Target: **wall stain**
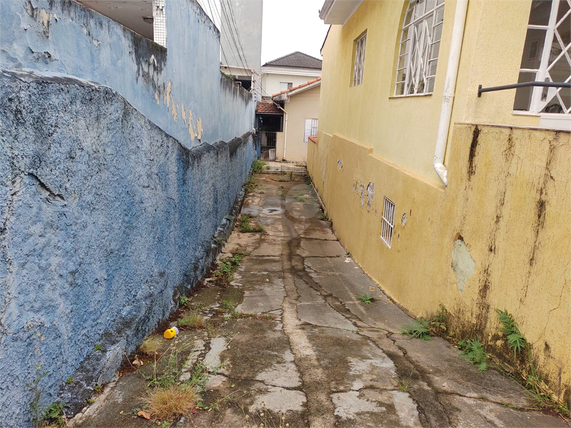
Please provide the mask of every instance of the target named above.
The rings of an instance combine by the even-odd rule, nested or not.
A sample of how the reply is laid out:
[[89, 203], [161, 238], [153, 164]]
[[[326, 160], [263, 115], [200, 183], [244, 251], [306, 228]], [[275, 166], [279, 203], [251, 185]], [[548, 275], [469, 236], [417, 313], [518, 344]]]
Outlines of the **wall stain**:
[[476, 170], [475, 158], [478, 145], [478, 141], [480, 132], [479, 126], [475, 126], [473, 132], [468, 161], [469, 161], [468, 172], [468, 180], [475, 174]]

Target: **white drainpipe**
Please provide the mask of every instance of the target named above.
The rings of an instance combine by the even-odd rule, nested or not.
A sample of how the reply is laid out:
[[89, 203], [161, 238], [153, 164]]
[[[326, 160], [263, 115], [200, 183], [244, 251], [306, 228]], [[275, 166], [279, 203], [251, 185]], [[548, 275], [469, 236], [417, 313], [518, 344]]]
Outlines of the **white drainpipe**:
[[469, 0], [458, 0], [456, 6], [452, 37], [449, 56], [440, 118], [433, 164], [435, 170], [446, 187], [448, 185], [447, 176], [447, 169], [443, 162], [446, 150], [448, 136], [450, 128], [451, 117], [461, 51], [467, 11], [468, 3]]
[[284, 134], [284, 144], [283, 155], [283, 159], [286, 159], [287, 147], [287, 133], [288, 117], [288, 112], [282, 109], [284, 111], [285, 115]]

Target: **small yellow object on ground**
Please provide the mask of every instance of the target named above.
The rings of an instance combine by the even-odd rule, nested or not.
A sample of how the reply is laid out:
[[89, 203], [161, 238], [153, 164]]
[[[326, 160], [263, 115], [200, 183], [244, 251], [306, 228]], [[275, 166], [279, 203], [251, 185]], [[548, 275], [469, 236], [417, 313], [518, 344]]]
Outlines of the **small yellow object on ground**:
[[164, 338], [168, 339], [172, 339], [173, 338], [180, 333], [177, 327], [173, 327], [168, 329], [164, 332]]

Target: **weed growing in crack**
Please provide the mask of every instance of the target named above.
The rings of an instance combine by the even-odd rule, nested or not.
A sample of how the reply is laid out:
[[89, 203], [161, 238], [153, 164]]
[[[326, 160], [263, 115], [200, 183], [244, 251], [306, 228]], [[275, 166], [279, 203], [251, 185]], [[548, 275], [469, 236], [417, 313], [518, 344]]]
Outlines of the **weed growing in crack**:
[[373, 296], [369, 294], [365, 293], [364, 293], [357, 296], [359, 300], [366, 304], [370, 304], [375, 300]]
[[265, 165], [266, 165], [266, 163], [258, 159], [252, 163], [252, 172], [255, 173], [262, 173]]
[[514, 350], [514, 360], [517, 359], [517, 354], [527, 349], [527, 342], [525, 338], [521, 333], [512, 315], [507, 312], [507, 310], [502, 311], [496, 308], [496, 310], [499, 320], [502, 325], [498, 330], [506, 336], [508, 343], [508, 347]]
[[205, 320], [203, 316], [196, 310], [189, 310], [184, 313], [177, 321], [177, 327], [184, 328], [193, 328], [197, 329], [205, 327]]
[[402, 326], [402, 333], [412, 338], [416, 338], [424, 340], [431, 340], [430, 333], [430, 325], [428, 321], [422, 319], [418, 319], [413, 321], [412, 323], [408, 324]]
[[462, 352], [462, 356], [466, 358], [473, 364], [477, 365], [479, 371], [485, 371], [487, 368], [488, 355], [484, 350], [479, 339], [476, 338], [475, 340], [466, 339], [459, 342], [458, 347]]
[[54, 402], [47, 408], [46, 408], [42, 414], [42, 417], [39, 424], [40, 427], [62, 427], [66, 425], [67, 421], [65, 415], [65, 404], [60, 402]]
[[247, 195], [253, 192], [253, 191], [257, 185], [257, 181], [255, 177], [253, 175], [249, 177], [244, 184], [245, 194], [246, 195]]
[[187, 384], [173, 384], [166, 387], [153, 390], [149, 395], [146, 401], [148, 405], [148, 411], [157, 418], [164, 421], [171, 421], [177, 417], [189, 414], [197, 406], [197, 392], [194, 386]]
[[263, 227], [257, 223], [253, 226], [251, 225], [251, 221], [252, 217], [248, 215], [244, 214], [242, 215], [241, 215], [239, 220], [240, 230], [243, 233], [260, 233], [264, 231]]
[[329, 221], [328, 215], [324, 212], [321, 212], [318, 217], [321, 220], [325, 221]]
[[223, 278], [224, 282], [229, 283], [234, 279], [233, 274], [237, 269], [243, 257], [243, 254], [237, 254], [233, 256], [222, 260], [219, 263], [218, 269], [212, 274], [216, 277]]
[[189, 303], [190, 299], [186, 296], [181, 296], [179, 300], [179, 303], [181, 307], [183, 307], [187, 305]]

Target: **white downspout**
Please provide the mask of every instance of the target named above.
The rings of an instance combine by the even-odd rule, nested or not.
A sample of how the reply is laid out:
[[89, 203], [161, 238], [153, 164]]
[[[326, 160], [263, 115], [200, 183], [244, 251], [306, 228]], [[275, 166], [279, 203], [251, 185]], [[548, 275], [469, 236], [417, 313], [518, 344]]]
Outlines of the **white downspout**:
[[447, 176], [447, 169], [443, 162], [446, 150], [448, 136], [450, 128], [451, 117], [461, 51], [465, 25], [468, 3], [469, 0], [458, 0], [456, 6], [452, 36], [444, 89], [442, 105], [433, 164], [435, 170], [446, 187], [448, 185]]
[[287, 131], [288, 117], [288, 112], [282, 109], [284, 111], [285, 115], [284, 134], [284, 141], [283, 158], [281, 159], [287, 159], [286, 156], [286, 155], [287, 149], [286, 151], [287, 145]]

